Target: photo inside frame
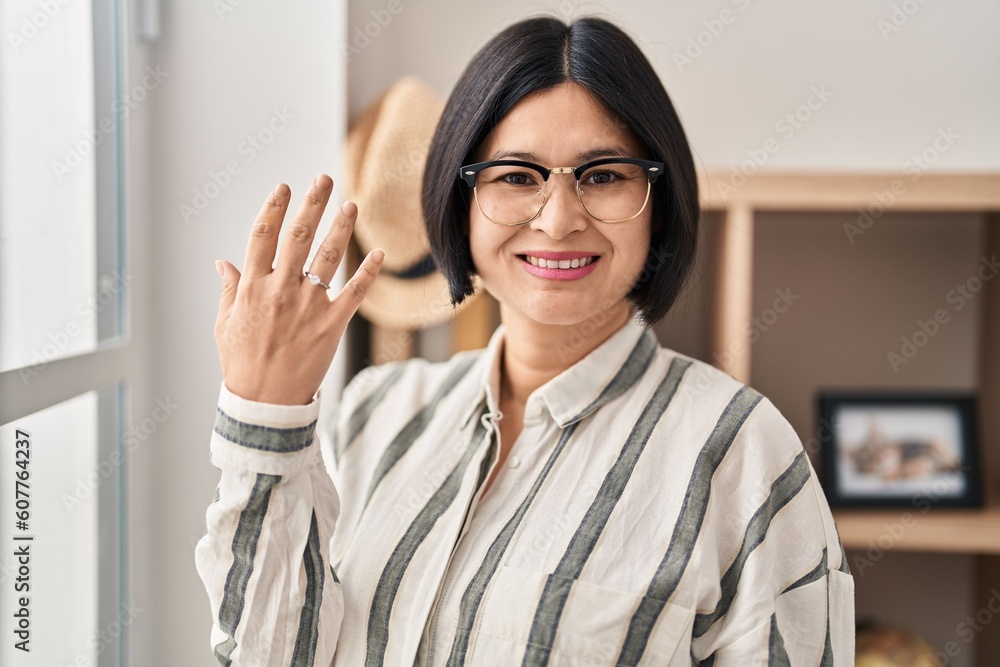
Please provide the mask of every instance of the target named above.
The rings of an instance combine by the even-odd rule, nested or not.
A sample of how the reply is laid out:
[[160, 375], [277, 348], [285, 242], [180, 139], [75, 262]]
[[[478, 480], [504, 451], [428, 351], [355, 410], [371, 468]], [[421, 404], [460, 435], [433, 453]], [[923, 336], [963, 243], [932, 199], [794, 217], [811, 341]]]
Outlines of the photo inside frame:
[[962, 421], [960, 411], [950, 406], [879, 406], [841, 405], [834, 410], [833, 423], [836, 432], [837, 484], [840, 495], [844, 497], [869, 497], [902, 498], [924, 496], [939, 498], [960, 498], [967, 492], [968, 479], [963, 469], [964, 450]]

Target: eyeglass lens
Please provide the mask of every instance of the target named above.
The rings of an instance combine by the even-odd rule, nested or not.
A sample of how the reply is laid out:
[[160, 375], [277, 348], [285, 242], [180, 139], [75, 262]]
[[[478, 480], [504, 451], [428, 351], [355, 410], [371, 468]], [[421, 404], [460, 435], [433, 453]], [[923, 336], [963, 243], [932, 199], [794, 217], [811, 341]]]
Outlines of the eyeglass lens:
[[[546, 198], [546, 187], [556, 187], [558, 174], [552, 174], [547, 181], [535, 170], [521, 166], [495, 165], [481, 170], [476, 177], [475, 195], [482, 213], [492, 221], [504, 224], [518, 224], [532, 219], [540, 210]], [[645, 171], [641, 166], [628, 163], [609, 163], [589, 168], [582, 174], [578, 184], [578, 194], [585, 208], [593, 217], [606, 222], [616, 222], [634, 218], [642, 211], [646, 203], [650, 185]]]

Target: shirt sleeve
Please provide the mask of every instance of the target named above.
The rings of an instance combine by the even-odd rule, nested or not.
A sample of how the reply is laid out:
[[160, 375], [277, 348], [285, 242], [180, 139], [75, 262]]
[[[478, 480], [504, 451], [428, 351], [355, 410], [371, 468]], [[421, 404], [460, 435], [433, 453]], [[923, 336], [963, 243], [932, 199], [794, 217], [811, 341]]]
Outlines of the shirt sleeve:
[[767, 459], [781, 464], [763, 464], [762, 478], [770, 482], [769, 489], [758, 494], [749, 505], [737, 555], [732, 558], [721, 577], [721, 595], [731, 613], [705, 616], [704, 627], [716, 626], [704, 636], [717, 638], [703, 663], [716, 667], [779, 666], [813, 664], [822, 667], [840, 667], [854, 664], [854, 584], [834, 521], [816, 474], [793, 428], [770, 402], [764, 398], [760, 422], [751, 426], [742, 443], [752, 455], [744, 466]]
[[[752, 665], [787, 667], [800, 664], [817, 664], [821, 667], [845, 667], [854, 664], [854, 588], [852, 576], [842, 571], [828, 569], [816, 574], [816, 578], [781, 593], [775, 599], [771, 616], [734, 642], [716, 651], [713, 656], [712, 667], [746, 667]], [[813, 662], [819, 655], [819, 663]]]
[[316, 427], [319, 410], [319, 396], [306, 406], [283, 406], [250, 401], [234, 395], [222, 384], [211, 443], [211, 461], [221, 472], [220, 484], [206, 514], [207, 532], [196, 545], [196, 568], [208, 592], [213, 619], [210, 642], [215, 656], [222, 665], [276, 667], [290, 664], [329, 667], [333, 660], [344, 612], [343, 590], [329, 562], [329, 545], [340, 510], [339, 497], [325, 466]]

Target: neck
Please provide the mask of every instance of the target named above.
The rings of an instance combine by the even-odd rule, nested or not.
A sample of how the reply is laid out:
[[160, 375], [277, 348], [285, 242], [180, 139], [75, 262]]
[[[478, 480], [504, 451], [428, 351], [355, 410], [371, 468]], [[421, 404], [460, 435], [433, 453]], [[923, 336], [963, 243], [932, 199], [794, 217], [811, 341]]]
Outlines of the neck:
[[603, 311], [576, 325], [552, 325], [538, 323], [501, 304], [500, 315], [505, 327], [501, 364], [500, 397], [502, 403], [522, 406], [532, 392], [583, 358], [628, 322], [632, 312], [630, 304], [625, 300], [611, 309]]

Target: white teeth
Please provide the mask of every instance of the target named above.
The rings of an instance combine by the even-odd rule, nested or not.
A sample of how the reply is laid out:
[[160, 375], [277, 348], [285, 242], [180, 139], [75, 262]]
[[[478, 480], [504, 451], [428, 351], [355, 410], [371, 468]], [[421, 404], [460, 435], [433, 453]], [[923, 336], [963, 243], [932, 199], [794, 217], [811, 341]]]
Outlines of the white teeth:
[[526, 258], [529, 263], [540, 268], [559, 269], [566, 269], [583, 267], [588, 265], [594, 261], [595, 257], [575, 258], [571, 260], [548, 260], [528, 255], [525, 255]]

